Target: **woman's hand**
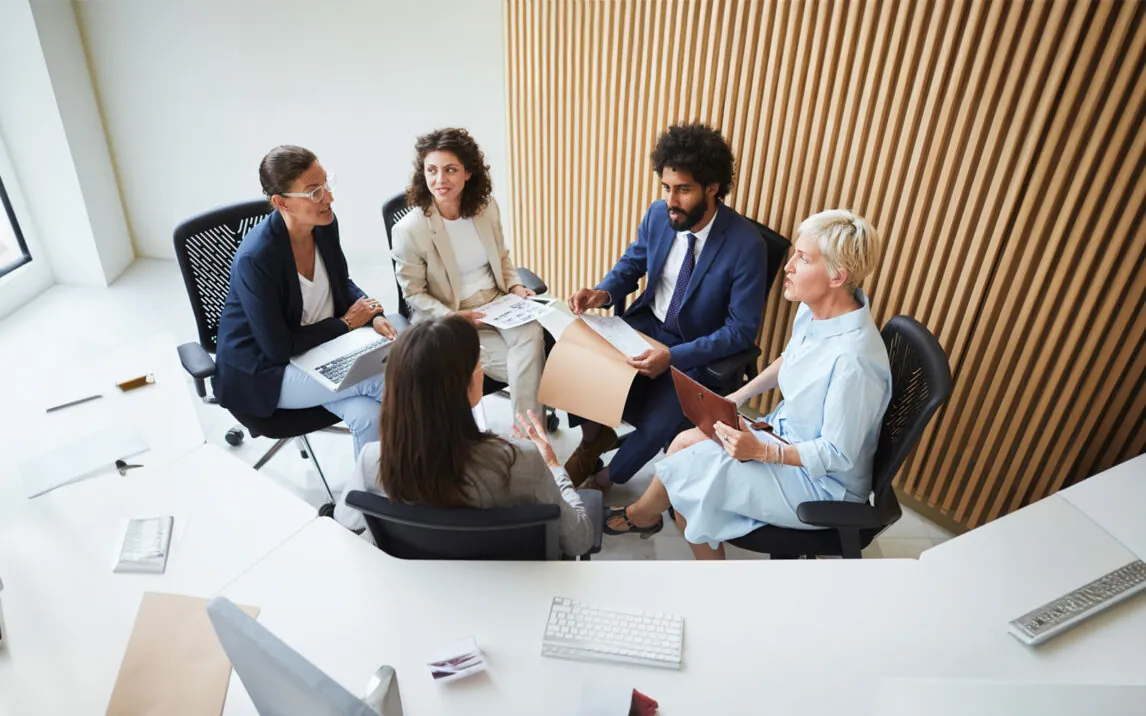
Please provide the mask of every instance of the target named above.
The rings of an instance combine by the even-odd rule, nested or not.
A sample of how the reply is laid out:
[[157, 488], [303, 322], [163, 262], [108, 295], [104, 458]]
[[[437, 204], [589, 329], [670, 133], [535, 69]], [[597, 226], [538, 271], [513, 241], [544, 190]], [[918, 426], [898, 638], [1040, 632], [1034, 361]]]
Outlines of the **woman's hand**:
[[472, 310], [459, 310], [453, 315], [459, 315], [471, 322], [476, 327], [480, 327], [480, 320], [486, 316], [483, 312]]
[[384, 315], [376, 315], [372, 321], [372, 325], [375, 331], [389, 340], [394, 340], [397, 336], [397, 331]]
[[528, 420], [519, 413], [516, 417], [517, 422], [513, 426], [513, 435], [518, 438], [531, 440], [538, 448], [547, 465], [551, 468], [556, 468], [561, 466], [549, 441], [543, 424], [531, 409], [528, 413]]
[[510, 293], [511, 293], [526, 299], [530, 298], [536, 295], [536, 293], [530, 289], [526, 288], [524, 285], [518, 284], [509, 289]]
[[368, 297], [361, 297], [350, 308], [342, 318], [347, 322], [348, 326], [351, 330], [367, 325], [375, 314], [382, 310], [381, 304], [377, 301]]
[[718, 440], [729, 456], [741, 461], [754, 460], [765, 462], [773, 462], [773, 453], [770, 444], [761, 443], [749, 430], [739, 430], [718, 421], [714, 425], [714, 432]]

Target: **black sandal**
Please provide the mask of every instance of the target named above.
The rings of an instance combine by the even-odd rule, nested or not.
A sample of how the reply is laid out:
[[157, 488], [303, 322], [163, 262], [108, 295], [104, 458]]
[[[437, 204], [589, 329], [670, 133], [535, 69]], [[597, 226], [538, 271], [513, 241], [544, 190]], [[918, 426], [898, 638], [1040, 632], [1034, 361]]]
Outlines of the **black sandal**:
[[[648, 539], [653, 535], [658, 533], [663, 529], [664, 523], [663, 518], [659, 518], [655, 524], [647, 527], [639, 527], [630, 521], [627, 515], [627, 506], [622, 508], [610, 508], [606, 511], [605, 520], [603, 527], [603, 533], [611, 535], [621, 535], [631, 533], [636, 533], [640, 535], [641, 539]], [[623, 530], [614, 529], [609, 526], [609, 521], [613, 518], [619, 516], [623, 518], [628, 528]]]

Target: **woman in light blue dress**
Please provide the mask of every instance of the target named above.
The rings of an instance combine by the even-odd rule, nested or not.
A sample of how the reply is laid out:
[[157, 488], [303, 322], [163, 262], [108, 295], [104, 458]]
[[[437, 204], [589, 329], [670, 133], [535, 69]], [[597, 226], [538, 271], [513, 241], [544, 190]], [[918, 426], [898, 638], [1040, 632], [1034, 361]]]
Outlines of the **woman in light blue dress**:
[[695, 429], [682, 433], [671, 445], [646, 493], [633, 505], [609, 511], [604, 532], [611, 534], [639, 533], [644, 538], [659, 531], [663, 525], [661, 514], [671, 505], [696, 559], [723, 559], [723, 541], [740, 537], [765, 524], [791, 528], [808, 528], [795, 515], [801, 502], [822, 500], [867, 501], [870, 489], [872, 463], [883, 415], [891, 396], [891, 373], [885, 346], [871, 315], [869, 303], [858, 284], [878, 265], [880, 249], [878, 237], [869, 222], [847, 210], [830, 210], [809, 217], [798, 228], [794, 254], [785, 266], [784, 298], [799, 302], [791, 337], [782, 355], [746, 386], [727, 397], [738, 404], [779, 386], [784, 399], [766, 419], [774, 432], [754, 431], [745, 423], [735, 427], [718, 422], [711, 440]]

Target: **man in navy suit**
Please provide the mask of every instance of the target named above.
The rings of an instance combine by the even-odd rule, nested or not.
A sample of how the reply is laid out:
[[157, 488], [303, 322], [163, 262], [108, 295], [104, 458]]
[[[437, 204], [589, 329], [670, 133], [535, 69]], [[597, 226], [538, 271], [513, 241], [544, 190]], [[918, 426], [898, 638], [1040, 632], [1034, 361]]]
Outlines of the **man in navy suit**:
[[582, 441], [565, 465], [574, 485], [604, 489], [614, 483], [625, 483], [670, 440], [684, 418], [669, 370], [670, 365], [696, 378], [706, 365], [751, 347], [758, 336], [765, 301], [768, 270], [765, 243], [750, 222], [722, 203], [733, 181], [733, 153], [718, 131], [698, 123], [670, 127], [658, 140], [651, 157], [653, 169], [660, 176], [663, 197], [650, 207], [638, 228], [637, 239], [595, 289], [581, 288], [568, 301], [574, 314], [617, 304], [637, 288], [640, 277], [648, 275], [647, 288], [622, 316], [628, 324], [668, 347], [650, 349], [627, 362], [639, 371], [627, 399], [623, 418], [636, 428], [604, 470], [591, 474], [599, 455], [614, 445], [617, 434], [606, 426], [582, 420]]

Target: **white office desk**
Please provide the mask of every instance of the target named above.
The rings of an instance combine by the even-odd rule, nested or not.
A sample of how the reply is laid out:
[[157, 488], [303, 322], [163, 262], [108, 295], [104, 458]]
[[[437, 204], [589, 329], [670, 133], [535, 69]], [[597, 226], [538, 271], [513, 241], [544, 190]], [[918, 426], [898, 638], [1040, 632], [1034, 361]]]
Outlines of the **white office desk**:
[[1008, 653], [1010, 660], [1022, 667], [1031, 667], [1030, 676], [1090, 683], [1146, 684], [1146, 598], [1139, 597], [1116, 606], [1038, 647], [1029, 648], [1007, 633], [1008, 622], [1133, 560], [1136, 556], [1098, 524], [1057, 494], [1051, 496], [924, 552], [919, 563], [929, 599], [940, 605], [945, 618], [964, 625], [954, 630], [946, 621], [937, 621], [935, 627], [953, 647], [953, 653], [971, 657], [980, 652]]
[[[160, 334], [101, 356], [74, 356], [60, 368], [43, 367], [54, 377], [37, 385], [16, 386], [14, 404], [5, 406], [6, 420], [0, 435], [0, 517], [26, 501], [18, 466], [23, 460], [100, 431], [114, 424], [134, 428], [143, 438], [150, 449], [127, 460], [152, 467], [167, 465], [204, 443], [204, 437], [182, 367], [179, 362], [174, 339], [169, 334]], [[116, 387], [115, 382], [149, 373], [154, 374], [156, 383], [124, 393]], [[103, 398], [50, 413], [44, 408], [96, 393], [103, 394]], [[100, 475], [116, 475], [114, 468], [110, 463]], [[62, 356], [55, 356], [48, 360], [59, 362]]]
[[1073, 505], [1100, 525], [1142, 559], [1146, 560], [1146, 455], [1142, 455], [1093, 476], [1056, 494]]
[[[2, 596], [7, 630], [5, 649], [0, 649], [0, 715], [104, 713], [144, 590], [209, 597], [314, 518], [313, 508], [217, 447], [203, 445], [169, 467], [128, 471], [126, 478], [113, 474], [76, 483], [23, 503], [0, 518], [0, 570], [6, 586]], [[176, 520], [165, 574], [115, 574], [111, 571], [123, 517], [171, 514]]]
[[[409, 562], [392, 559], [326, 519], [308, 525], [222, 592], [234, 601], [261, 606], [260, 622], [352, 691], [360, 694], [374, 668], [384, 663], [396, 666], [407, 715], [467, 713], [575, 713], [584, 680], [635, 687], [660, 701], [663, 715], [710, 713], [858, 714], [871, 707], [875, 683], [883, 677], [949, 677], [1100, 681], [1129, 673], [1128, 649], [1141, 647], [1128, 636], [1121, 654], [1061, 654], [1050, 660], [1035, 658], [1010, 636], [981, 626], [959, 606], [966, 590], [955, 583], [940, 597], [923, 578], [922, 564], [910, 560], [689, 563], [685, 562], [493, 563]], [[559, 595], [608, 606], [637, 606], [685, 617], [684, 668], [679, 672], [636, 666], [565, 661], [540, 657], [541, 637], [552, 597]], [[472, 635], [488, 657], [489, 674], [453, 684], [433, 684], [423, 658], [436, 646]], [[241, 685], [233, 681], [224, 713], [230, 716], [255, 713]]]

